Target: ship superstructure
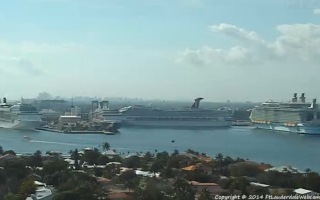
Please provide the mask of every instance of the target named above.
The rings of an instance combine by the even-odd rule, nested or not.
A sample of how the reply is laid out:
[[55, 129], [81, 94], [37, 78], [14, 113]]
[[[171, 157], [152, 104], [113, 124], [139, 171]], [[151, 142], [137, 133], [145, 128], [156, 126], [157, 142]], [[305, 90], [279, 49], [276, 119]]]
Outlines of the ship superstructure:
[[118, 110], [110, 110], [108, 106], [104, 106], [107, 104], [100, 104], [100, 107], [96, 111], [97, 116], [104, 119], [104, 120], [120, 122], [124, 126], [130, 126], [153, 127], [192, 127], [196, 128], [207, 127], [230, 127], [232, 119], [229, 110], [221, 110], [203, 109], [199, 107], [200, 101], [204, 98], [196, 98], [194, 104], [190, 108], [180, 109], [160, 109], [149, 106], [136, 105], [124, 107]]
[[30, 130], [35, 130], [41, 123], [41, 114], [37, 112], [36, 108], [29, 104], [20, 103], [16, 104], [8, 104], [6, 98], [3, 98], [3, 102], [0, 105], [0, 128], [9, 128], [13, 129]]
[[320, 135], [320, 112], [319, 107], [315, 99], [310, 103], [306, 102], [305, 94], [303, 92], [298, 100], [297, 93], [295, 93], [290, 102], [275, 102], [271, 101], [263, 103], [259, 106], [253, 108], [251, 113], [250, 118], [253, 124], [258, 128], [298, 133], [307, 134], [311, 134]]

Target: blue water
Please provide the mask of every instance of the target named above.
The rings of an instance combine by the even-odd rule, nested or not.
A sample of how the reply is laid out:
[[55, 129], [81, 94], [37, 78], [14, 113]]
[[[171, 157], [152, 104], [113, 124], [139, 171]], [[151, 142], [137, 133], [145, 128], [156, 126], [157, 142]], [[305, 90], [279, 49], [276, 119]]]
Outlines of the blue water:
[[[65, 134], [41, 131], [35, 132], [0, 129], [0, 145], [6, 150], [11, 149], [18, 153], [32, 153], [39, 149], [41, 152], [52, 151], [68, 152], [76, 148], [97, 147], [104, 142], [109, 142], [112, 148], [118, 151], [127, 153], [151, 151], [172, 151], [177, 148], [181, 153], [189, 148], [213, 156], [219, 153], [233, 157], [239, 157], [256, 161], [261, 162], [269, 163], [275, 166], [284, 165], [291, 165], [299, 168], [303, 170], [309, 168], [320, 173], [320, 137], [269, 131], [256, 129], [249, 127], [233, 127], [228, 129], [202, 130], [151, 129], [125, 128], [120, 129], [120, 133], [115, 135], [77, 134]], [[29, 142], [23, 141], [23, 136], [28, 136], [32, 139]]]

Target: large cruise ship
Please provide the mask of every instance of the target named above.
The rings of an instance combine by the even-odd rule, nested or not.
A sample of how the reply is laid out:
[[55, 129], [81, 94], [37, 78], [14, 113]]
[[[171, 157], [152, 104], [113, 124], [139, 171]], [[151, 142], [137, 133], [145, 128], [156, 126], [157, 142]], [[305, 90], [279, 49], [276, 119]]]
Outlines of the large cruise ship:
[[297, 93], [294, 93], [293, 98], [288, 102], [266, 102], [261, 105], [254, 108], [251, 113], [250, 118], [252, 122], [257, 128], [274, 130], [298, 133], [305, 134], [320, 135], [320, 112], [319, 107], [315, 99], [310, 103], [305, 102], [305, 95], [303, 92], [300, 97], [298, 101]]
[[118, 122], [123, 126], [130, 126], [153, 127], [161, 127], [194, 128], [227, 127], [231, 126], [232, 121], [231, 112], [230, 110], [221, 110], [203, 109], [199, 108], [200, 102], [203, 98], [197, 98], [194, 103], [190, 108], [184, 109], [159, 109], [149, 106], [145, 106], [137, 105], [124, 107], [118, 110], [110, 110], [108, 104], [101, 103], [98, 109], [95, 110], [96, 117], [109, 121]]
[[42, 115], [37, 112], [36, 108], [29, 104], [25, 104], [21, 103], [13, 105], [11, 104], [7, 104], [6, 98], [3, 98], [3, 102], [0, 105], [0, 128], [9, 128], [13, 129], [30, 130], [35, 130], [41, 123], [41, 116]]

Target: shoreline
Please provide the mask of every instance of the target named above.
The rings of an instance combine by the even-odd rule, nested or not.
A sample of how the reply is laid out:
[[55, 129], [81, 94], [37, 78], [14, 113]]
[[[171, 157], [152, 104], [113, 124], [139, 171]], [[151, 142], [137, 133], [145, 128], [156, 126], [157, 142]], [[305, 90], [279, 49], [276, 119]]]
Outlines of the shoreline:
[[67, 134], [97, 134], [112, 135], [116, 134], [115, 132], [105, 131], [86, 131], [88, 130], [82, 131], [64, 131], [56, 129], [44, 128], [38, 128], [35, 130], [38, 130], [52, 132]]

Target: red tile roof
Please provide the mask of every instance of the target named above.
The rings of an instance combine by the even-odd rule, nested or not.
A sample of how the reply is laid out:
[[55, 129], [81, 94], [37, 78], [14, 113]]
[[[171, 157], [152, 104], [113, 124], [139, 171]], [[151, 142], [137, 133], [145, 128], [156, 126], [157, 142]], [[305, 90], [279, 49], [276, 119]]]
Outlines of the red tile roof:
[[112, 200], [123, 199], [128, 199], [129, 197], [129, 195], [125, 193], [112, 193], [108, 195], [108, 198]]

